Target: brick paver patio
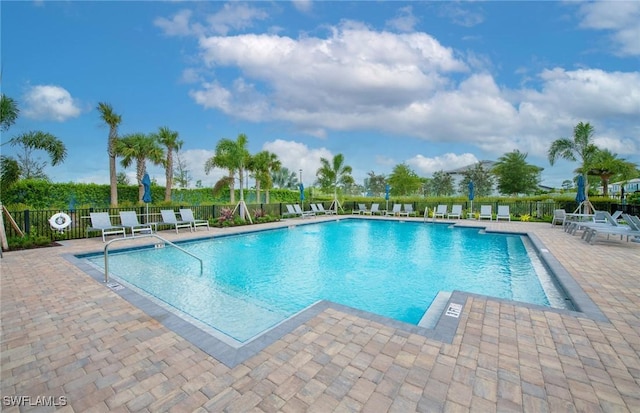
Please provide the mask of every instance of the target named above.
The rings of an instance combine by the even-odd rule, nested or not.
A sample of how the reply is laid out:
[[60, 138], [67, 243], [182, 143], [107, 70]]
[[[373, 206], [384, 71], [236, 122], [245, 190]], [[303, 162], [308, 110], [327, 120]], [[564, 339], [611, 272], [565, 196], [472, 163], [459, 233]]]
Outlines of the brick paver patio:
[[[640, 412], [640, 245], [602, 237], [593, 246], [548, 224], [481, 222], [488, 229], [534, 233], [607, 317], [606, 321], [476, 296], [467, 297], [452, 343], [447, 343], [329, 307], [232, 369], [155, 320], [64, 258], [65, 254], [102, 250], [100, 238], [67, 242], [61, 247], [6, 253], [0, 261], [2, 411], [46, 411], [91, 412], [124, 411], [177, 412], [205, 411], [210, 412], [353, 412], [467, 411], [488, 412]], [[179, 234], [162, 230], [162, 236], [172, 240], [220, 233], [216, 228], [209, 233]], [[41, 403], [58, 404], [54, 407], [41, 407]]]

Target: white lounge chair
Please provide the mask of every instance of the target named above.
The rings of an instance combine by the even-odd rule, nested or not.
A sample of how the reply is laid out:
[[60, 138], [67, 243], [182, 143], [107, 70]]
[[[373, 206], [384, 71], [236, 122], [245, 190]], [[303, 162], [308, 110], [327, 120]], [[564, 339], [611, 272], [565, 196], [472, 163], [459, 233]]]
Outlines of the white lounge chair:
[[403, 211], [399, 213], [400, 216], [404, 216], [402, 215], [409, 217], [410, 215], [414, 215], [415, 213], [413, 209], [413, 205], [411, 204], [404, 204], [403, 208], [405, 209]]
[[302, 218], [307, 217], [315, 216], [315, 213], [312, 211], [303, 211], [300, 206], [299, 204], [294, 204], [293, 207], [297, 215], [301, 216]]
[[451, 212], [447, 215], [447, 218], [454, 218], [461, 219], [462, 211], [462, 205], [453, 205], [452, 208]]
[[492, 220], [493, 218], [492, 213], [492, 209], [491, 205], [481, 205], [481, 208], [478, 220], [487, 219]]
[[178, 220], [173, 210], [161, 210], [161, 214], [163, 222], [161, 223], [171, 226], [175, 228], [177, 235], [180, 228], [189, 228], [191, 233], [193, 231], [193, 227], [191, 222], [180, 220]]
[[[623, 214], [625, 221], [630, 225], [616, 225], [595, 223], [589, 226], [584, 228], [583, 238], [592, 245], [598, 233], [610, 235], [620, 235], [621, 239], [626, 236], [627, 241], [629, 241], [630, 237], [640, 237], [640, 227], [637, 227], [633, 219], [626, 218], [627, 214]], [[608, 217], [611, 217], [610, 213]]]
[[499, 205], [498, 208], [496, 216], [496, 221], [500, 221], [498, 220], [503, 219], [509, 221], [510, 221], [510, 209], [508, 205]]
[[92, 212], [90, 214], [91, 226], [86, 228], [86, 236], [88, 237], [90, 232], [95, 232], [100, 231], [102, 235], [103, 242], [105, 242], [105, 236], [110, 235], [122, 234], [123, 237], [126, 237], [125, 227], [121, 225], [112, 225], [109, 214], [106, 212]]
[[368, 212], [368, 211], [365, 204], [363, 203], [359, 203], [358, 205], [358, 209], [356, 209], [352, 210], [352, 214], [364, 214]]
[[286, 206], [287, 212], [283, 212], [282, 215], [283, 217], [294, 216], [294, 217], [298, 215], [293, 207], [293, 205], [289, 204], [284, 205]]
[[316, 204], [310, 203], [311, 210], [317, 215], [322, 214], [326, 214], [326, 210], [325, 212], [320, 211]]
[[318, 203], [317, 206], [318, 210], [322, 213], [324, 213], [328, 215], [331, 215], [336, 213], [337, 212], [331, 209], [325, 210], [325, 209], [322, 203]]
[[440, 217], [444, 219], [447, 215], [448, 211], [448, 206], [444, 204], [439, 204], [434, 212], [433, 217], [434, 219]]
[[378, 203], [374, 203], [371, 205], [371, 209], [363, 213], [366, 215], [369, 215], [380, 214], [379, 205]]
[[180, 209], [180, 214], [182, 221], [190, 222], [192, 225], [194, 230], [196, 230], [198, 226], [206, 226], [207, 230], [209, 230], [210, 229], [208, 220], [199, 219], [195, 219], [193, 212], [191, 209]]
[[555, 226], [558, 222], [562, 224], [563, 228], [566, 224], [567, 217], [566, 215], [566, 211], [563, 209], [555, 209], [554, 212], [553, 218], [551, 224], [553, 226]]
[[392, 209], [391, 211], [387, 211], [385, 215], [388, 216], [396, 216], [401, 214], [401, 210], [402, 206], [401, 204], [394, 204]]
[[141, 224], [135, 211], [120, 211], [119, 213], [122, 226], [131, 231], [132, 236], [135, 236], [135, 232], [145, 233], [149, 233], [153, 232], [151, 224]]

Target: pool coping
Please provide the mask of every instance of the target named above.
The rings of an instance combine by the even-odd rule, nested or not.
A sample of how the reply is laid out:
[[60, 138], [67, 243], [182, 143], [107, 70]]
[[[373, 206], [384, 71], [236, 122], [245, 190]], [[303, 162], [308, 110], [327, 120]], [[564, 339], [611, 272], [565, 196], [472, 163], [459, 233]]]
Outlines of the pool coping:
[[[289, 333], [299, 328], [311, 329], [303, 325], [326, 310], [331, 309], [375, 322], [396, 329], [395, 334], [416, 334], [442, 342], [451, 344], [458, 328], [461, 314], [469, 297], [491, 301], [512, 304], [519, 307], [559, 313], [610, 323], [610, 321], [562, 265], [544, 245], [535, 234], [526, 232], [487, 230], [485, 226], [459, 224], [455, 222], [436, 222], [460, 228], [472, 228], [491, 233], [514, 235], [523, 235], [528, 237], [540, 259], [577, 310], [571, 310], [549, 307], [456, 290], [452, 291], [448, 301], [437, 320], [434, 328], [428, 328], [403, 322], [327, 300], [320, 300], [290, 317], [245, 343], [234, 346], [204, 330], [150, 299], [129, 288], [111, 288], [112, 291], [168, 328], [227, 366], [232, 368], [253, 356]], [[85, 253], [65, 253], [62, 257], [86, 273], [97, 282], [104, 284], [104, 274], [81, 257], [101, 252], [87, 252]], [[183, 241], [194, 242], [200, 240], [273, 230], [274, 227], [262, 230], [253, 230], [233, 234], [203, 237]], [[315, 222], [295, 223], [295, 225], [307, 225]], [[356, 216], [343, 219], [358, 219]]]

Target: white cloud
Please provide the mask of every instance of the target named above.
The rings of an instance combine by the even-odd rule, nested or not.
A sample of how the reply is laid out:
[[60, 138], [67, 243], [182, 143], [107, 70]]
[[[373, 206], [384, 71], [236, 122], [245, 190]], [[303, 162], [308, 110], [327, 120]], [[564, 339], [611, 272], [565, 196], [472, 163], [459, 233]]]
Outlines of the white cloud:
[[401, 32], [409, 32], [413, 31], [415, 26], [418, 22], [418, 19], [413, 15], [412, 6], [407, 6], [399, 9], [396, 17], [391, 19], [386, 22], [386, 26]]
[[252, 26], [254, 20], [265, 20], [269, 15], [263, 10], [249, 6], [243, 3], [232, 2], [230, 3], [225, 3], [222, 9], [216, 13], [208, 16], [206, 19], [212, 32], [218, 34], [225, 35], [232, 30], [240, 30], [248, 28]]
[[476, 156], [470, 153], [457, 154], [451, 153], [447, 153], [440, 156], [429, 158], [419, 154], [412, 158], [407, 160], [407, 164], [417, 169], [419, 175], [426, 174], [432, 174], [435, 172], [442, 170], [446, 171], [462, 167], [476, 163], [479, 161]]
[[77, 106], [77, 102], [72, 98], [70, 93], [65, 89], [59, 86], [51, 85], [38, 85], [30, 88], [24, 96], [25, 106], [24, 113], [26, 117], [39, 120], [54, 120], [60, 122], [80, 115], [81, 109]]
[[190, 25], [190, 19], [193, 12], [185, 9], [178, 12], [171, 18], [169, 19], [163, 17], [159, 17], [154, 20], [154, 24], [158, 27], [162, 29], [165, 34], [169, 36], [187, 36], [195, 33]]
[[223, 4], [221, 9], [214, 13], [206, 15], [204, 19], [207, 23], [193, 22], [193, 11], [185, 9], [179, 11], [170, 18], [158, 17], [154, 20], [154, 25], [158, 27], [168, 36], [202, 36], [212, 33], [222, 35], [226, 35], [233, 30], [243, 30], [253, 26], [254, 21], [267, 19], [268, 15], [264, 10], [250, 6], [246, 4], [237, 2], [232, 2]]
[[616, 53], [625, 56], [640, 56], [640, 2], [634, 1], [600, 1], [598, 2], [592, 2], [580, 3], [580, 7], [579, 12], [582, 17], [580, 26], [587, 29], [602, 30], [606, 30], [611, 32], [611, 39], [616, 48]]
[[292, 0], [294, 7], [298, 10], [302, 12], [310, 12], [313, 6], [313, 1], [311, 0]]
[[302, 169], [304, 184], [315, 182], [316, 171], [321, 167], [320, 158], [332, 159], [333, 155], [328, 149], [324, 148], [311, 149], [306, 145], [302, 143], [294, 141], [288, 141], [280, 139], [276, 139], [275, 141], [265, 142], [262, 148], [277, 155], [281, 162], [282, 166], [293, 172], [297, 172]]
[[439, 13], [441, 16], [449, 18], [453, 23], [465, 27], [472, 27], [482, 23], [484, 20], [484, 13], [480, 10], [472, 10], [470, 3], [465, 3], [463, 7], [460, 3], [455, 3], [443, 3]]

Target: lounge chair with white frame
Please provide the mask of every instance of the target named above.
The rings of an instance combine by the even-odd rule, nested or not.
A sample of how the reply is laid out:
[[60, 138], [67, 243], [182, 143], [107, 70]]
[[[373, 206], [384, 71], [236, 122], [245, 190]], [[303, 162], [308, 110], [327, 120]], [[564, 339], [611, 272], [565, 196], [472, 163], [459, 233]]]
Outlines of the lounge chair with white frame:
[[480, 213], [478, 219], [479, 220], [485, 219], [489, 219], [491, 221], [493, 218], [492, 213], [492, 209], [491, 205], [481, 205]]
[[454, 218], [461, 219], [462, 213], [462, 205], [453, 205], [452, 208], [451, 212], [447, 215], [447, 218]]
[[331, 209], [326, 210], [323, 205], [322, 203], [317, 203], [317, 207], [320, 212], [329, 215], [335, 214], [337, 212]]
[[370, 210], [364, 212], [365, 215], [368, 215], [381, 214], [381, 212], [379, 209], [379, 204], [377, 203], [373, 203]]
[[316, 204], [312, 203], [310, 203], [311, 210], [317, 215], [322, 214], [326, 214], [326, 211], [320, 211]]
[[196, 230], [198, 226], [206, 226], [207, 230], [209, 230], [210, 229], [208, 220], [200, 219], [195, 219], [193, 212], [191, 209], [180, 209], [180, 214], [182, 221], [190, 222], [193, 226], [194, 230]]
[[145, 233], [152, 233], [152, 227], [150, 223], [142, 224], [139, 222], [138, 217], [135, 211], [120, 211], [119, 213], [122, 226], [131, 231], [131, 235], [134, 236], [136, 232]]
[[126, 237], [125, 227], [121, 225], [112, 225], [109, 214], [106, 212], [92, 212], [90, 214], [91, 226], [86, 228], [86, 236], [88, 237], [90, 232], [95, 232], [100, 231], [102, 235], [103, 242], [105, 242], [105, 236], [110, 235], [122, 234], [123, 237]]
[[283, 212], [282, 215], [284, 217], [294, 216], [294, 217], [298, 215], [293, 207], [293, 205], [289, 204], [284, 205], [286, 206], [287, 212]]
[[403, 211], [399, 213], [399, 215], [403, 215], [408, 217], [411, 215], [415, 215], [415, 211], [413, 209], [413, 204], [404, 204], [403, 208], [404, 210]]
[[558, 222], [562, 224], [563, 228], [566, 225], [567, 219], [566, 211], [563, 209], [555, 209], [554, 212], [553, 218], [551, 224], [553, 226], [555, 226]]
[[301, 216], [302, 218], [307, 217], [315, 216], [315, 212], [311, 211], [303, 211], [299, 204], [294, 204], [293, 207], [297, 215]]
[[447, 216], [448, 212], [448, 206], [445, 204], [439, 204], [433, 214], [433, 219], [440, 217], [444, 219]]
[[166, 224], [175, 228], [177, 235], [179, 232], [179, 228], [189, 228], [191, 233], [193, 231], [193, 227], [191, 222], [180, 220], [178, 220], [174, 211], [175, 210], [161, 210], [162, 224]]
[[388, 216], [396, 216], [401, 214], [401, 212], [402, 204], [394, 204], [392, 209], [391, 211], [387, 211], [385, 215]]
[[352, 214], [359, 214], [359, 215], [367, 213], [368, 211], [365, 204], [363, 203], [359, 203], [357, 209], [353, 209], [352, 212]]
[[499, 205], [498, 208], [496, 216], [496, 221], [500, 221], [498, 220], [503, 219], [509, 221], [510, 221], [510, 209], [508, 205]]
[[628, 214], [622, 214], [623, 217], [629, 225], [612, 225], [610, 220], [608, 224], [602, 224], [596, 223], [584, 228], [583, 238], [592, 245], [598, 233], [607, 234], [607, 238], [611, 235], [620, 235], [622, 240], [625, 235], [628, 242], [631, 237], [640, 237], [640, 227], [637, 227], [633, 219], [628, 218]]

